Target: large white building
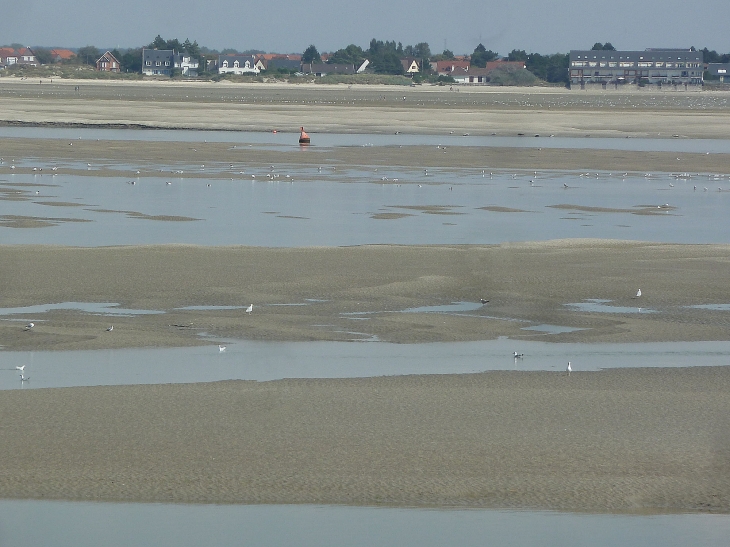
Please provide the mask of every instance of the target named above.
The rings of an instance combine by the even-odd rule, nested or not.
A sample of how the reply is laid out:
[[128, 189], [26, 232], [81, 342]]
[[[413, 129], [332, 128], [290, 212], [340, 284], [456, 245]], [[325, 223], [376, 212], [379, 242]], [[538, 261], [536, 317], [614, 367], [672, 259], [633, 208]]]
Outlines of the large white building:
[[689, 49], [648, 49], [644, 51], [580, 50], [571, 50], [569, 57], [570, 82], [572, 86], [590, 84], [617, 85], [626, 83], [647, 84], [702, 85], [703, 79], [703, 52]]

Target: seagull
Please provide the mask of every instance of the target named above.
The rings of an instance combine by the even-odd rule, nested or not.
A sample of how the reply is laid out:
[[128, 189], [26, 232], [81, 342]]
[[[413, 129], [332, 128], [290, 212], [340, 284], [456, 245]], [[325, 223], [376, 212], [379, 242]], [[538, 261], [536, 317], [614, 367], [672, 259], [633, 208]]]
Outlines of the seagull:
[[112, 325], [105, 330], [108, 332], [109, 332], [113, 331], [113, 327], [114, 329], [113, 325]]
[[23, 366], [15, 366], [16, 370], [18, 370], [22, 373], [23, 372], [26, 365], [21, 365]]
[[566, 370], [569, 376], [572, 371], [571, 363], [569, 360]]
[[638, 298], [641, 297], [642, 293], [641, 294], [641, 289], [638, 289], [638, 290], [634, 298]]
[[25, 326], [25, 330], [29, 330], [31, 329], [35, 326], [33, 322], [30, 322]]
[[513, 354], [515, 359], [522, 358], [524, 357], [524, 354], [522, 353], [517, 353], [516, 350]]
[[219, 348], [219, 352], [224, 352], [226, 350], [226, 346], [224, 345], [219, 345], [218, 348]]
[[25, 377], [21, 371], [20, 377], [22, 382], [28, 381], [31, 378], [29, 377]]
[[481, 297], [480, 302], [483, 304], [485, 304], [489, 302], [490, 301], [482, 298]]
[[253, 309], [253, 304], [250, 304], [245, 311], [246, 311], [246, 313], [250, 315], [252, 313]]

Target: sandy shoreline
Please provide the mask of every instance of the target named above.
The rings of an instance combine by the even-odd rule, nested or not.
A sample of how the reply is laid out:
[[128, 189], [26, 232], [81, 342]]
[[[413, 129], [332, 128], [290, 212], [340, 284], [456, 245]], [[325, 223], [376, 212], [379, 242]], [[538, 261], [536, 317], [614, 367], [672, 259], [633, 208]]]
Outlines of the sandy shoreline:
[[[726, 303], [730, 276], [730, 245], [678, 245], [596, 240], [566, 240], [489, 246], [367, 246], [335, 248], [208, 247], [181, 245], [75, 248], [48, 246], [0, 246], [0, 281], [4, 289], [0, 307], [9, 308], [65, 302], [114, 302], [124, 308], [165, 312], [116, 318], [113, 337], [105, 332], [111, 317], [64, 310], [0, 317], [0, 345], [9, 350], [95, 349], [111, 347], [180, 346], [203, 343], [197, 336], [200, 331], [224, 338], [267, 340], [352, 340], [354, 331], [385, 341], [404, 343], [495, 339], [499, 336], [567, 342], [616, 342], [726, 340], [729, 320], [727, 312], [687, 307]], [[661, 311], [657, 313], [608, 313], [576, 311], [565, 304], [598, 298], [612, 300], [611, 305]], [[411, 308], [479, 301], [480, 297], [491, 301], [476, 311], [464, 314], [397, 313]], [[583, 329], [549, 336], [522, 328], [540, 323]], [[191, 306], [239, 306], [234, 309], [180, 309]], [[37, 322], [32, 332], [22, 330], [24, 320]], [[249, 317], [243, 309], [253, 302], [256, 312]], [[640, 302], [632, 298], [638, 287], [644, 289]]]
[[81, 500], [217, 503], [302, 503], [544, 509], [589, 512], [656, 513], [730, 511], [730, 367], [682, 369], [619, 369], [571, 374], [543, 372], [492, 372], [468, 375], [386, 377], [338, 380], [285, 380], [261, 383], [235, 381], [205, 384], [71, 388], [1, 392], [0, 497]]
[[497, 88], [463, 87], [456, 91], [437, 86], [402, 87], [396, 86], [337, 86], [303, 85], [134, 82], [83, 82], [78, 93], [75, 83], [60, 80], [43, 84], [0, 79], [0, 123], [108, 125], [116, 124], [164, 128], [213, 129], [255, 131], [296, 131], [302, 124], [313, 133], [326, 132], [447, 134], [451, 131], [476, 135], [533, 135], [626, 137], [631, 136], [710, 138], [730, 138], [730, 112], [726, 103], [727, 94], [719, 92], [685, 93], [668, 92], [656, 93], [584, 93], [552, 88]]

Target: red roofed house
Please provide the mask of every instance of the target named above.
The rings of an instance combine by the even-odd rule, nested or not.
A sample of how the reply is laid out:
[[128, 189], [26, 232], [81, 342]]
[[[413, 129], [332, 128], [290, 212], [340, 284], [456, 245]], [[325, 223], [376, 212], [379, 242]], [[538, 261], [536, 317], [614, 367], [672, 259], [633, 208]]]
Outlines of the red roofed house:
[[439, 75], [451, 75], [455, 68], [460, 68], [464, 70], [469, 70], [470, 66], [470, 61], [466, 60], [446, 60], [440, 61], [431, 62], [431, 67], [433, 71]]
[[51, 49], [50, 52], [53, 57], [53, 62], [57, 63], [70, 60], [77, 55], [71, 50], [65, 49], [55, 48], [57, 49]]
[[6, 68], [13, 65], [32, 66], [38, 66], [38, 62], [34, 54], [30, 48], [21, 48], [17, 50], [13, 48], [0, 48], [0, 68]]

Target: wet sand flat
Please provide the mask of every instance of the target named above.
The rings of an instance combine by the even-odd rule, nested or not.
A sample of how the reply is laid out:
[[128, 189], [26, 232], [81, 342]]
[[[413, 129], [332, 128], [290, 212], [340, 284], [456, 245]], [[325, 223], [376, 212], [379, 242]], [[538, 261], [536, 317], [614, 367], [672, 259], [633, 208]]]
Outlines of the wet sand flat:
[[[283, 146], [279, 149], [257, 148], [253, 151], [242, 145], [232, 151], [230, 143], [205, 142], [205, 133], [201, 132], [199, 144], [183, 143], [126, 141], [76, 140], [71, 147], [67, 139], [0, 138], [0, 149], [6, 161], [0, 168], [0, 175], [33, 173], [32, 167], [19, 167], [10, 171], [10, 160], [29, 158], [42, 162], [75, 162], [81, 165], [110, 163], [108, 168], [92, 171], [95, 176], [131, 177], [136, 169], [145, 169], [144, 177], [157, 172], [161, 166], [175, 170], [179, 165], [187, 171], [175, 174], [181, 178], [201, 178], [221, 176], [217, 173], [190, 172], [187, 166], [205, 164], [265, 166], [274, 165], [308, 166], [335, 165], [345, 168], [401, 167], [414, 168], [454, 168], [576, 171], [583, 170], [601, 170], [618, 172], [662, 172], [725, 173], [730, 162], [730, 154], [715, 153], [657, 152], [590, 149], [565, 149], [457, 146], [437, 148], [433, 146], [324, 147], [312, 146], [303, 153], [297, 148]], [[84, 166], [75, 169], [64, 168], [64, 174], [89, 175]], [[296, 136], [282, 136], [282, 143], [295, 144]], [[134, 170], [114, 167], [114, 163], [134, 166]]]
[[33, 124], [147, 127], [260, 131], [297, 131], [302, 124], [313, 132], [391, 133], [396, 130], [410, 133], [445, 134], [451, 131], [480, 135], [553, 134], [557, 136], [594, 136], [615, 137], [636, 136], [708, 138], [730, 138], [727, 95], [721, 92], [584, 92], [553, 88], [496, 88], [465, 86], [450, 91], [448, 86], [376, 86], [195, 83], [152, 81], [146, 82], [54, 81], [41, 84], [4, 77], [0, 82], [0, 122]]
[[[0, 246], [0, 280], [3, 290], [0, 307], [11, 308], [65, 302], [118, 303], [121, 308], [165, 312], [156, 314], [113, 317], [69, 310], [9, 315], [0, 318], [0, 344], [7, 349], [94, 349], [116, 347], [181, 346], [206, 343], [198, 335], [203, 332], [215, 337], [260, 340], [354, 340], [374, 337], [382, 341], [406, 343], [495, 339], [499, 336], [567, 342], [622, 342], [726, 340], [730, 321], [728, 312], [696, 309], [688, 306], [727, 303], [727, 288], [730, 284], [730, 245], [674, 245], [601, 240], [560, 240], [556, 241], [485, 246], [403, 246], [385, 245], [333, 248], [208, 247], [179, 245], [79, 248], [47, 246]], [[490, 302], [470, 313], [401, 313], [405, 309], [478, 301], [483, 298]], [[565, 305], [590, 299], [603, 299], [632, 313], [604, 313], [578, 310]], [[548, 335], [522, 328], [542, 324], [562, 326], [580, 330]], [[179, 309], [192, 306], [238, 307], [234, 309]], [[28, 320], [37, 323], [32, 332], [22, 329]], [[104, 332], [111, 321], [116, 325], [113, 333]], [[255, 306], [251, 315], [244, 312], [249, 303]], [[640, 299], [633, 298], [639, 288], [643, 293]]]
[[684, 369], [619, 369], [596, 372], [494, 372], [466, 375], [386, 377], [338, 380], [284, 380], [261, 383], [236, 381], [202, 384], [47, 389], [0, 392], [0, 496], [8, 498], [207, 503], [300, 503], [548, 509], [593, 512], [664, 513], [668, 512], [730, 512], [730, 367]]

